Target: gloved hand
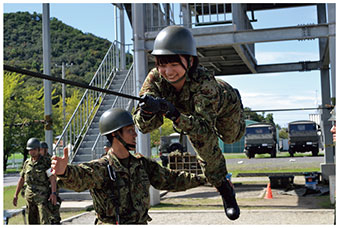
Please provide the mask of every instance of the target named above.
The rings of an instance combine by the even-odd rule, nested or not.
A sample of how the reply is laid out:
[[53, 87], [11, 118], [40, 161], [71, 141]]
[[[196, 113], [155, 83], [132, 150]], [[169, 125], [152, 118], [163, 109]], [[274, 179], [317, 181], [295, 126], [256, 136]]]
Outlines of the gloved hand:
[[165, 116], [170, 119], [174, 122], [179, 118], [180, 114], [180, 112], [176, 109], [174, 105], [167, 101], [163, 99], [165, 101], [166, 105], [166, 109]]
[[142, 100], [139, 105], [140, 106], [142, 111], [146, 113], [155, 114], [160, 112], [161, 110], [161, 103], [160, 98], [156, 98], [152, 96], [148, 95], [145, 95], [141, 97]]
[[179, 111], [174, 107], [174, 105], [162, 98], [155, 98], [149, 95], [145, 95], [141, 97], [143, 101], [139, 104], [141, 108], [142, 114], [143, 115], [147, 117], [149, 117], [154, 114], [159, 113], [163, 115], [165, 114], [165, 116], [173, 121], [176, 121], [180, 115]]

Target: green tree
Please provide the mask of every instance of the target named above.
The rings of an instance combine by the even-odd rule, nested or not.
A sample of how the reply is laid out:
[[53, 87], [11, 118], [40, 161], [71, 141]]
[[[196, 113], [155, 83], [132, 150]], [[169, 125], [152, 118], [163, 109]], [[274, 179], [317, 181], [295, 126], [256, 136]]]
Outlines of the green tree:
[[[175, 132], [173, 128], [173, 124], [172, 121], [166, 118], [164, 118], [164, 123], [161, 127], [161, 130], [160, 129], [160, 128], [155, 130], [150, 133], [151, 143], [151, 147], [155, 147], [160, 145], [160, 137], [162, 136], [166, 136], [170, 135], [170, 134]], [[160, 135], [160, 130], [161, 132], [161, 134]]]
[[264, 112], [261, 114], [256, 113], [251, 111], [251, 108], [247, 107], [244, 108], [245, 114], [245, 118], [251, 120], [253, 120], [259, 122], [271, 123], [271, 124], [275, 125], [273, 115], [272, 113], [267, 114], [266, 117]]
[[20, 126], [16, 125], [18, 121], [22, 119], [22, 112], [24, 96], [23, 91], [19, 89], [22, 85], [24, 81], [23, 80], [23, 76], [12, 73], [5, 72], [3, 81], [4, 85], [3, 90], [3, 100], [4, 104], [3, 108], [4, 119], [3, 117], [4, 135], [4, 139], [3, 137], [4, 142], [3, 149], [4, 153], [3, 154], [4, 170], [6, 170], [7, 163], [9, 156], [20, 148], [20, 142], [17, 141], [17, 137], [19, 134]]
[[279, 138], [286, 139], [288, 139], [288, 129], [286, 128], [281, 128], [279, 131]]
[[[44, 92], [43, 88], [37, 88], [33, 86], [27, 86], [25, 83], [25, 76], [20, 75], [20, 74], [5, 72], [4, 77], [4, 169], [6, 169], [8, 157], [15, 152], [21, 152], [24, 156], [24, 161], [28, 156], [28, 151], [24, 149], [26, 148], [27, 139], [34, 137], [44, 140]], [[52, 93], [52, 98], [55, 97], [55, 89]]]

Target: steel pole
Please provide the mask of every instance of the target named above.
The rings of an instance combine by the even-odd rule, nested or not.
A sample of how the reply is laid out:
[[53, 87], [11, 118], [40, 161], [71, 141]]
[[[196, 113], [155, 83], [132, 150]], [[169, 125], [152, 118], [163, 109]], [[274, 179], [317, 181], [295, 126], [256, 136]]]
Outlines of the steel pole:
[[[134, 74], [136, 81], [136, 92], [135, 96], [137, 96], [141, 88], [147, 74], [146, 61], [144, 33], [145, 33], [144, 28], [145, 27], [144, 20], [144, 4], [134, 3], [132, 7], [133, 7], [132, 11], [133, 15], [133, 28], [134, 50], [134, 57], [135, 67]], [[140, 132], [138, 132], [137, 145], [137, 151], [142, 154], [148, 157], [152, 156], [151, 155], [150, 144], [150, 134], [143, 134]]]
[[[145, 41], [144, 37], [145, 31], [145, 4], [141, 4], [134, 3], [132, 6], [133, 23], [134, 55], [134, 64], [135, 68], [134, 73], [134, 77], [136, 81], [136, 92], [135, 96], [137, 96], [141, 88], [147, 74], [147, 61], [145, 47]], [[151, 157], [150, 138], [150, 134], [143, 134], [138, 131], [137, 144], [136, 151], [148, 157]], [[159, 191], [155, 189], [151, 186], [149, 192], [150, 190], [150, 202], [151, 206], [155, 205], [160, 203], [160, 195]]]
[[[43, 3], [42, 27], [43, 57], [43, 71], [45, 75], [50, 75], [51, 63], [50, 58], [51, 54], [50, 41], [50, 18], [49, 3]], [[52, 106], [51, 91], [52, 93], [51, 86], [51, 81], [47, 80], [44, 80], [44, 108], [45, 118], [44, 116], [45, 124], [45, 140], [48, 145], [48, 152], [51, 154], [53, 150], [53, 137], [52, 114]]]

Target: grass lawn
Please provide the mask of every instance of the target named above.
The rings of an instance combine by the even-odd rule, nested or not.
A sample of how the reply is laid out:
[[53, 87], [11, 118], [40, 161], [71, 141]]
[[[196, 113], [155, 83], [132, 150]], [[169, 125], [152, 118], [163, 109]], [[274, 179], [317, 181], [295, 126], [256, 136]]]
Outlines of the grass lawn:
[[[4, 210], [11, 209], [19, 209], [25, 206], [25, 199], [19, 194], [17, 207], [16, 207], [12, 204], [13, 198], [15, 192], [16, 186], [10, 186], [8, 187], [4, 187], [3, 208]], [[17, 225], [24, 224], [24, 221], [22, 215], [17, 215], [9, 220], [9, 224], [12, 225]], [[60, 215], [63, 221], [65, 219], [79, 214], [84, 212], [86, 211], [73, 211], [71, 212], [61, 212]], [[26, 220], [28, 223], [27, 218], [27, 214], [26, 216]]]

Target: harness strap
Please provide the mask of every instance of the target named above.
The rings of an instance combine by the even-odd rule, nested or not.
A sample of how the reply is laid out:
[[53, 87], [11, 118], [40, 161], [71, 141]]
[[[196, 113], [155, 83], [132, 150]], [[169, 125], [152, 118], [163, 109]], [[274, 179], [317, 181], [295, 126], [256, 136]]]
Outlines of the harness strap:
[[[117, 225], [120, 224], [119, 208], [120, 204], [119, 199], [120, 201], [120, 192], [119, 185], [117, 185], [118, 195], [116, 198], [113, 193], [113, 188], [112, 190], [112, 194], [111, 196], [115, 205], [116, 217], [116, 223]], [[116, 173], [112, 165], [108, 164], [107, 167], [108, 172], [112, 187], [113, 187], [113, 183], [116, 182], [117, 178]]]

